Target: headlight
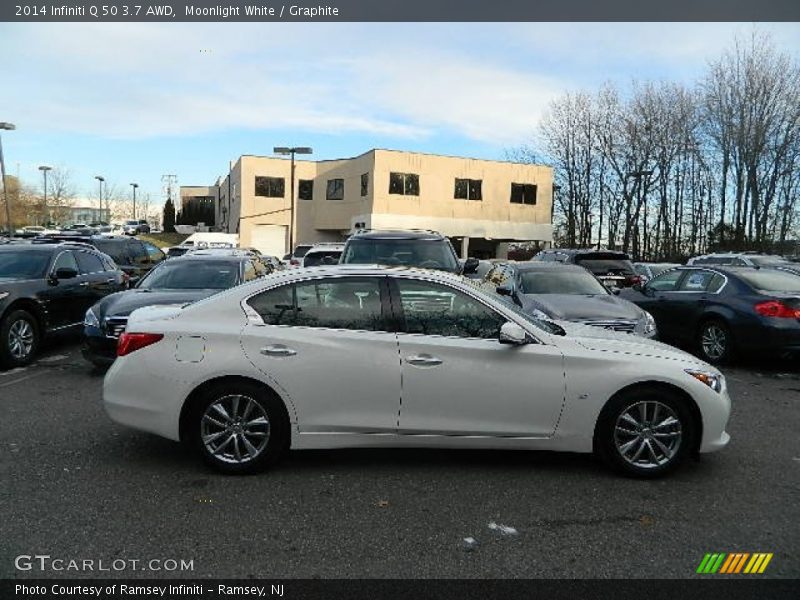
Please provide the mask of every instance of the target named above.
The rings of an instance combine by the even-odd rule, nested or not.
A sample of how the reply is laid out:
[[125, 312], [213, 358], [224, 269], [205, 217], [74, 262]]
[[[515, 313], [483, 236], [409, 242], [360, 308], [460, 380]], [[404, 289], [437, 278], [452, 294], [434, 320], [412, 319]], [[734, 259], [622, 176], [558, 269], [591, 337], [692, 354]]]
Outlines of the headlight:
[[655, 335], [657, 329], [655, 320], [651, 314], [646, 311], [642, 311], [644, 313], [637, 324], [637, 328], [640, 334], [647, 337], [651, 337]]
[[0, 292], [0, 300], [2, 300], [9, 296], [10, 292]]
[[550, 320], [552, 318], [551, 317], [542, 311], [538, 309], [533, 309], [530, 314], [535, 318], [540, 319], [546, 320]]
[[91, 308], [85, 314], [84, 322], [84, 326], [91, 327], [99, 328], [100, 326], [99, 320]]
[[685, 369], [685, 372], [699, 381], [703, 383], [718, 393], [722, 391], [724, 378], [721, 374], [715, 374], [704, 371]]

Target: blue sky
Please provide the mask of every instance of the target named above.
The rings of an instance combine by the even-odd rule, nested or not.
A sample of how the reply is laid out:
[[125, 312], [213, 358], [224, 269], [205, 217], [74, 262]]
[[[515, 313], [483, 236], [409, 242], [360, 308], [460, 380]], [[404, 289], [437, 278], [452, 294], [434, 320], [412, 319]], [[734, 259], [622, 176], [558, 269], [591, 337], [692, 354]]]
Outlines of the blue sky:
[[[0, 24], [1, 87], [0, 120], [14, 122], [18, 129], [3, 136], [7, 170], [31, 184], [40, 184], [39, 164], [68, 168], [80, 197], [96, 193], [95, 173], [127, 191], [132, 180], [156, 202], [161, 198], [161, 174], [175, 173], [181, 185], [211, 184], [240, 154], [269, 154], [274, 145], [311, 145], [318, 160], [357, 155], [375, 146], [501, 160], [506, 150], [526, 143], [550, 101], [567, 90], [592, 89], [609, 80], [624, 85], [635, 79], [695, 81], [710, 60], [720, 55], [737, 34], [747, 36], [755, 27], [749, 24], [617, 24], [609, 23], [445, 24], [214, 23], [206, 24], [5, 24]], [[769, 32], [778, 48], [800, 58], [800, 24], [758, 24], [757, 29]]]

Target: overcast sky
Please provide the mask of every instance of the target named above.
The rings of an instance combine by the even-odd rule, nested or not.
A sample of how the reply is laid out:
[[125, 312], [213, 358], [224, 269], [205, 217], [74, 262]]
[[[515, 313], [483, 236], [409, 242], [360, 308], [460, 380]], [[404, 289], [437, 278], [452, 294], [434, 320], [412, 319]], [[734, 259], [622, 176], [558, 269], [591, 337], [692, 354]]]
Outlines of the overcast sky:
[[[288, 24], [113, 24], [0, 24], [0, 121], [14, 122], [18, 129], [3, 136], [8, 171], [31, 183], [40, 183], [39, 164], [70, 168], [80, 195], [95, 189], [95, 173], [122, 187], [135, 180], [154, 201], [160, 198], [161, 174], [176, 173], [180, 184], [209, 184], [225, 172], [229, 161], [243, 154], [269, 154], [274, 145], [309, 145], [319, 159], [353, 156], [376, 147], [500, 159], [505, 150], [525, 143], [551, 100], [567, 90], [595, 89], [607, 79], [624, 85], [635, 79], [696, 81], [708, 63], [729, 47], [736, 35], [750, 35], [753, 24], [566, 24]], [[757, 29], [769, 32], [780, 49], [800, 58], [800, 24], [758, 24]]]

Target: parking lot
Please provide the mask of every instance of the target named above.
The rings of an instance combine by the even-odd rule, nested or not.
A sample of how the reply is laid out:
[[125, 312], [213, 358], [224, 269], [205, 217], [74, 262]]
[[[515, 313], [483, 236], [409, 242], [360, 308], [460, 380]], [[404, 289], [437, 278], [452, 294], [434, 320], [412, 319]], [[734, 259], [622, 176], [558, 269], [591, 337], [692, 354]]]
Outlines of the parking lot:
[[[642, 481], [617, 477], [588, 456], [523, 452], [407, 450], [294, 451], [278, 468], [252, 477], [227, 477], [211, 472], [181, 445], [114, 425], [101, 407], [102, 374], [91, 372], [72, 339], [52, 343], [37, 362], [28, 368], [0, 372], [0, 403], [5, 417], [0, 422], [0, 577], [93, 576], [93, 572], [16, 570], [15, 556], [41, 554], [65, 560], [142, 561], [135, 567], [94, 576], [267, 577], [533, 578], [540, 577], [691, 577], [707, 552], [774, 552], [765, 577], [800, 577], [800, 412], [800, 375], [795, 364], [747, 364], [726, 370], [733, 401], [729, 448], [691, 463], [666, 480]], [[192, 561], [192, 571], [142, 570], [141, 564], [153, 560]], [[505, 535], [490, 523], [516, 529]], [[464, 537], [478, 541], [467, 549]]]

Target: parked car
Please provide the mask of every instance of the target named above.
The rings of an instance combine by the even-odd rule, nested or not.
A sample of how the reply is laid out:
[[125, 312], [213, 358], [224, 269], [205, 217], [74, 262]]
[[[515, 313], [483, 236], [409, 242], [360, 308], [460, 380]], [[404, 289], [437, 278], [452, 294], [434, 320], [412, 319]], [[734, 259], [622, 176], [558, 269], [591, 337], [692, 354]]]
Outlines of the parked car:
[[780, 270], [745, 267], [690, 266], [678, 268], [665, 272], [637, 289], [623, 291], [623, 295], [652, 314], [656, 321], [661, 339], [692, 348], [706, 361], [718, 364], [726, 363], [738, 352], [765, 355], [795, 354], [800, 352], [800, 276]]
[[167, 248], [165, 254], [167, 258], [173, 258], [185, 255], [188, 252], [192, 249], [190, 246], [183, 246], [180, 245]]
[[302, 260], [308, 250], [310, 250], [313, 244], [298, 244], [295, 248], [293, 252], [284, 257], [284, 261], [288, 268], [297, 268], [302, 266]]
[[[476, 266], [474, 271], [468, 273], [464, 273], [465, 277], [478, 281], [483, 281], [490, 270], [499, 262], [505, 262], [505, 259], [491, 259], [487, 260], [478, 260], [478, 265]], [[468, 259], [459, 259], [459, 263], [462, 268], [462, 272], [465, 264]]]
[[467, 275], [474, 272], [479, 265], [478, 259], [472, 258], [466, 259], [462, 265], [448, 238], [435, 231], [421, 230], [391, 230], [385, 231], [365, 230], [356, 232], [347, 239], [341, 259], [339, 264], [374, 264], [392, 266], [409, 266], [439, 270]]
[[606, 286], [625, 288], [641, 283], [641, 278], [637, 273], [627, 254], [618, 251], [585, 249], [547, 249], [539, 252], [530, 260], [534, 261], [557, 262], [579, 265], [589, 270]]
[[147, 233], [150, 233], [150, 227], [146, 220], [141, 219], [139, 220], [127, 220], [123, 225], [123, 230], [124, 234], [132, 236], [135, 235]]
[[338, 264], [344, 248], [344, 243], [318, 243], [311, 247], [304, 255], [301, 262], [303, 267], [310, 267], [322, 265], [327, 265]]
[[649, 313], [610, 291], [588, 270], [580, 266], [560, 263], [527, 261], [516, 263], [510, 262], [496, 264], [486, 277], [486, 281], [494, 287], [499, 294], [509, 297], [527, 314], [537, 318], [564, 320], [621, 332], [630, 333], [653, 339], [657, 333], [655, 321]]
[[133, 310], [146, 306], [173, 304], [181, 305], [208, 297], [220, 291], [266, 275], [271, 272], [271, 268], [252, 254], [235, 250], [221, 251], [198, 251], [167, 261], [153, 269], [132, 289], [107, 296], [86, 311], [83, 319], [84, 331], [82, 349], [83, 357], [97, 367], [109, 366], [116, 357], [117, 340], [125, 328], [130, 314]]
[[753, 252], [740, 252], [738, 253], [731, 252], [727, 253], [716, 253], [699, 256], [691, 258], [687, 261], [687, 265], [695, 266], [704, 265], [733, 266], [770, 267], [786, 264], [791, 264], [785, 257], [777, 255], [770, 255]]
[[665, 271], [682, 265], [675, 263], [654, 263], [638, 262], [633, 264], [636, 272], [641, 278], [640, 283], [644, 283]]
[[164, 260], [166, 256], [161, 249], [146, 241], [125, 237], [106, 236], [94, 235], [88, 236], [64, 235], [45, 236], [31, 240], [35, 243], [55, 243], [61, 241], [70, 241], [92, 246], [109, 255], [119, 267], [128, 277], [132, 286], [154, 266]]
[[0, 244], [0, 367], [16, 367], [26, 365], [34, 359], [44, 338], [55, 333], [79, 331], [84, 312], [102, 297], [125, 288], [125, 277], [110, 257], [86, 245], [61, 242], [56, 244]]
[[[722, 449], [730, 440], [725, 430], [731, 408], [724, 378], [717, 369], [680, 350], [648, 339], [567, 323], [562, 326], [532, 318], [455, 274], [428, 270], [342, 265], [308, 270], [290, 270], [239, 286], [188, 306], [150, 307], [134, 311], [119, 341], [118, 358], [107, 373], [102, 396], [107, 414], [116, 422], [173, 439], [186, 439], [212, 467], [227, 473], [254, 472], [277, 460], [287, 448], [311, 448], [412, 446], [541, 449], [598, 453], [611, 465], [632, 476], [655, 477], [673, 470], [689, 455]], [[157, 381], [159, 385], [143, 386], [143, 381]]]

